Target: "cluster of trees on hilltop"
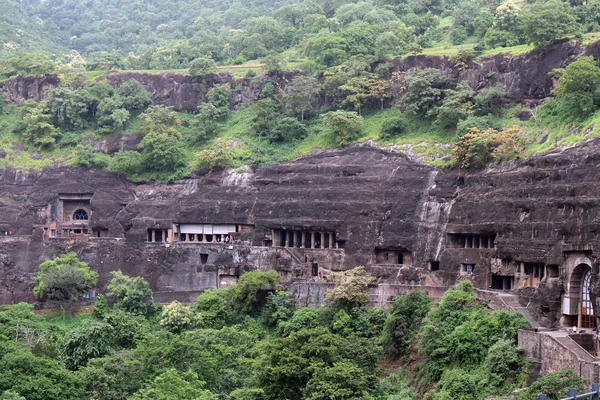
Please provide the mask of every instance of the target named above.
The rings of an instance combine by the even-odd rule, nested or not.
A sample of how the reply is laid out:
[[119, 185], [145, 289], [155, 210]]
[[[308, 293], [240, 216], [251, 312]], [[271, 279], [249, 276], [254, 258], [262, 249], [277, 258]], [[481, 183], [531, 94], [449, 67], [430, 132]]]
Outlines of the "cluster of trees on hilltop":
[[[327, 294], [328, 306], [313, 308], [301, 307], [290, 293], [276, 290], [279, 280], [279, 273], [254, 271], [243, 274], [237, 284], [225, 289], [205, 291], [191, 306], [174, 302], [163, 307], [154, 303], [149, 285], [144, 279], [113, 272], [105, 295], [98, 295], [92, 313], [71, 315], [79, 299], [97, 284], [97, 274], [72, 253], [41, 263], [34, 292], [39, 301], [65, 309], [63, 316], [37, 316], [32, 311], [32, 306], [24, 303], [0, 309], [0, 400], [106, 399], [161, 400], [256, 400], [260, 399], [321, 400], [397, 399], [472, 400], [502, 396], [523, 385], [531, 367], [516, 345], [517, 329], [529, 326], [523, 316], [510, 312], [493, 312], [475, 298], [472, 284], [467, 281], [448, 291], [440, 303], [434, 305], [426, 295], [417, 291], [396, 298], [388, 309], [367, 306], [367, 289], [373, 278], [360, 267], [332, 275], [337, 286]], [[545, 392], [555, 399], [565, 395], [567, 387], [582, 387], [583, 380], [569, 370], [541, 378], [530, 388], [517, 394], [517, 400], [529, 400], [538, 393]], [[407, 367], [410, 352], [419, 356], [411, 371]]]
[[[74, 49], [90, 60], [88, 67], [94, 69], [108, 65], [123, 69], [161, 69], [188, 68], [195, 58], [208, 57], [222, 64], [240, 64], [248, 60], [259, 60], [272, 52], [288, 52], [291, 58], [309, 58], [307, 66], [322, 68], [341, 64], [354, 55], [369, 55], [384, 58], [419, 52], [422, 48], [455, 44], [470, 43], [481, 49], [531, 43], [537, 46], [547, 46], [560, 39], [600, 29], [600, 7], [597, 0], [586, 2], [553, 0], [517, 5], [509, 0], [378, 0], [352, 1], [348, 0], [262, 1], [247, 3], [227, 1], [181, 1], [141, 2], [71, 0], [17, 3], [13, 0], [4, 0], [12, 20], [5, 21], [6, 30], [0, 30], [4, 47], [0, 52], [4, 58], [10, 58], [15, 52], [34, 49], [47, 51]], [[50, 46], [43, 38], [51, 37], [54, 43]]]

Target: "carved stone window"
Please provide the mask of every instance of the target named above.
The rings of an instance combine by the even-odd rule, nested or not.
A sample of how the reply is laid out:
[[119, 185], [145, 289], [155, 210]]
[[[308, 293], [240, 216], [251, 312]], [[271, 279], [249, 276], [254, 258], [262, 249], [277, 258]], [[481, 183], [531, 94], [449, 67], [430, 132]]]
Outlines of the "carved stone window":
[[89, 219], [87, 211], [86, 211], [82, 209], [77, 209], [73, 215], [73, 220], [79, 220], [77, 221], [87, 220]]

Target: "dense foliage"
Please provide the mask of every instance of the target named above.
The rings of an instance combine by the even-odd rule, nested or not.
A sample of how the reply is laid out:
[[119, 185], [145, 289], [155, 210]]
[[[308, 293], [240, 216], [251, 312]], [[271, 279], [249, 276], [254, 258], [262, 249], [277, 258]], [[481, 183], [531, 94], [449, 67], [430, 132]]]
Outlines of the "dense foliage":
[[[5, 399], [81, 399], [85, 398], [120, 399], [211, 399], [408, 399], [481, 399], [487, 396], [505, 394], [523, 385], [530, 366], [516, 346], [516, 331], [529, 325], [520, 314], [492, 311], [475, 297], [472, 283], [465, 281], [446, 293], [442, 301], [435, 305], [423, 292], [416, 291], [396, 298], [389, 310], [366, 306], [368, 284], [372, 279], [361, 267], [336, 276], [337, 285], [328, 295], [332, 305], [315, 308], [299, 307], [290, 293], [275, 290], [279, 281], [279, 273], [255, 271], [243, 274], [237, 284], [225, 289], [205, 291], [191, 306], [175, 302], [162, 307], [154, 304], [148, 283], [141, 278], [114, 272], [105, 297], [99, 295], [92, 313], [74, 315], [40, 316], [33, 313], [32, 306], [23, 303], [0, 310], [0, 391]], [[525, 393], [544, 391], [553, 396], [560, 394], [566, 386], [579, 386], [581, 380], [568, 371], [542, 378], [529, 389], [520, 393], [518, 398], [529, 399]], [[47, 262], [62, 266], [68, 258], [71, 264], [83, 266], [70, 254]], [[395, 359], [399, 368], [382, 367]]]

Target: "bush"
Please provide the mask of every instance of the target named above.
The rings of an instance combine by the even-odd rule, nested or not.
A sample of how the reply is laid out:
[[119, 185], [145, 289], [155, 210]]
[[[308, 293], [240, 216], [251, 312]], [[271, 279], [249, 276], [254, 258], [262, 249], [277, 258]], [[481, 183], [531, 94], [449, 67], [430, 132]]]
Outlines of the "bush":
[[489, 129], [494, 129], [496, 130], [500, 128], [499, 124], [494, 123], [492, 119], [488, 117], [470, 116], [462, 120], [457, 123], [456, 136], [460, 138], [469, 132], [473, 129], [477, 130], [482, 131]]
[[108, 166], [108, 160], [99, 153], [95, 152], [91, 147], [92, 146], [86, 145], [88, 146], [81, 146], [77, 148], [75, 158], [74, 165], [78, 167], [85, 168], [90, 168], [103, 169]]
[[583, 390], [584, 386], [587, 382], [585, 378], [578, 377], [573, 370], [567, 369], [549, 374], [538, 379], [528, 388], [516, 394], [515, 400], [527, 400], [534, 399], [539, 394], [546, 394], [548, 400], [558, 400], [567, 397], [569, 388], [575, 388], [579, 391]]
[[110, 311], [105, 297], [104, 295], [98, 295], [95, 302], [93, 310], [93, 315], [98, 319], [103, 319], [107, 316]]
[[123, 310], [132, 314], [149, 316], [153, 314], [157, 311], [157, 307], [152, 299], [152, 292], [149, 284], [143, 277], [132, 277], [124, 275], [120, 270], [111, 272], [111, 280], [107, 288], [109, 296], [115, 296], [115, 307]]
[[63, 349], [65, 364], [70, 370], [76, 370], [86, 365], [91, 358], [97, 358], [109, 354], [113, 351], [113, 338], [114, 330], [109, 324], [98, 322], [91, 322], [75, 329], [68, 334]]
[[33, 279], [36, 284], [33, 290], [34, 295], [40, 300], [44, 301], [46, 300], [62, 302], [68, 302], [77, 300], [86, 292], [96, 286], [98, 276], [97, 272], [91, 270], [88, 264], [79, 260], [74, 252], [46, 261], [39, 265], [39, 272]]
[[190, 307], [183, 305], [176, 301], [174, 301], [163, 308], [161, 319], [159, 323], [172, 333], [181, 333], [183, 330], [192, 329], [198, 324], [200, 317], [192, 311]]
[[200, 57], [191, 61], [189, 65], [189, 73], [192, 77], [207, 78], [212, 76], [217, 73], [216, 62], [212, 59], [204, 57]]
[[596, 62], [590, 55], [585, 57], [580, 57], [575, 61], [566, 67], [559, 80], [558, 86], [555, 91], [557, 99], [562, 101], [565, 106], [564, 114], [573, 114], [577, 117], [584, 117], [595, 111], [600, 103], [600, 68], [597, 67]]
[[336, 111], [331, 111], [321, 116], [323, 123], [330, 128], [332, 132], [337, 145], [341, 146], [345, 146], [349, 144], [358, 137], [361, 131], [361, 127], [364, 121], [362, 117], [355, 112], [348, 112], [341, 110]]
[[453, 83], [452, 79], [444, 75], [437, 69], [428, 68], [413, 72], [407, 75], [404, 81], [406, 89], [401, 101], [407, 108], [407, 110], [414, 114], [425, 118], [431, 110], [441, 105], [444, 97], [444, 91], [452, 87]]
[[285, 291], [277, 291], [273, 293], [269, 293], [264, 307], [262, 311], [262, 319], [266, 326], [275, 327], [280, 322], [289, 320], [294, 313], [294, 298], [292, 294]]
[[407, 296], [399, 296], [394, 299], [394, 304], [390, 307], [383, 331], [383, 343], [386, 353], [394, 356], [407, 354], [411, 343], [418, 331], [423, 320], [429, 311], [432, 301], [426, 294], [417, 290], [411, 291]]
[[489, 162], [493, 161], [498, 163], [504, 161], [516, 158], [521, 152], [523, 148], [524, 133], [522, 129], [516, 125], [504, 131], [497, 131], [493, 129], [488, 129], [484, 131], [473, 129], [456, 142], [453, 149], [453, 154], [456, 160], [463, 168], [467, 169], [472, 167], [477, 168], [485, 166]]
[[362, 266], [350, 270], [339, 272], [331, 272], [330, 279], [337, 284], [334, 289], [329, 290], [326, 294], [326, 301], [334, 301], [338, 306], [351, 307], [367, 304], [369, 297], [368, 290], [368, 286], [375, 281], [375, 277], [366, 272]]
[[196, 170], [222, 168], [233, 166], [234, 163], [232, 151], [224, 139], [217, 139], [213, 144], [212, 148], [210, 148], [203, 150], [196, 155], [196, 159], [193, 168]]
[[300, 140], [306, 137], [308, 133], [307, 128], [300, 122], [296, 119], [287, 117], [281, 119], [277, 121], [272, 129], [271, 129], [269, 138], [271, 142], [279, 142], [295, 140]]
[[254, 271], [248, 272], [242, 275], [237, 283], [229, 289], [229, 295], [232, 302], [232, 306], [235, 311], [242, 315], [255, 315], [264, 304], [269, 292], [275, 289], [281, 278], [277, 271], [271, 270], [266, 272], [260, 271]]
[[405, 132], [406, 128], [406, 124], [401, 116], [394, 116], [383, 121], [381, 126], [380, 139], [387, 140], [398, 136]]
[[507, 93], [499, 87], [491, 87], [483, 90], [474, 97], [475, 105], [475, 109], [476, 115], [481, 116], [489, 115], [490, 114], [495, 115], [499, 115], [502, 105], [506, 98]]
[[497, 342], [488, 350], [488, 354], [486, 358], [486, 363], [490, 376], [490, 383], [500, 389], [508, 385], [506, 383], [520, 383], [521, 374], [529, 372], [526, 367], [527, 363], [520, 350], [512, 340], [502, 339]]

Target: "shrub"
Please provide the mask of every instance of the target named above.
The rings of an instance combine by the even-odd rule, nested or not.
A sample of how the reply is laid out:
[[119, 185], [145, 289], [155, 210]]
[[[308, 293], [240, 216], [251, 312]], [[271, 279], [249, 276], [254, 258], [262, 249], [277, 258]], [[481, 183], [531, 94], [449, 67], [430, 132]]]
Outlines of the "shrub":
[[349, 144], [359, 136], [364, 119], [355, 112], [348, 112], [341, 110], [336, 111], [331, 111], [321, 116], [324, 124], [330, 128], [334, 136], [336, 143], [340, 146], [345, 146]]
[[593, 57], [588, 56], [586, 57], [580, 57], [575, 61], [566, 67], [559, 80], [558, 86], [555, 91], [557, 99], [562, 100], [566, 106], [565, 114], [574, 114], [578, 117], [584, 117], [596, 110], [600, 101], [600, 68], [598, 68]]
[[336, 288], [329, 290], [326, 294], [326, 301], [332, 301], [341, 306], [351, 307], [366, 304], [369, 298], [368, 287], [376, 278], [366, 272], [362, 266], [360, 266], [350, 270], [341, 272], [335, 272], [330, 275], [331, 280], [336, 283]]
[[567, 397], [568, 388], [575, 388], [579, 391], [581, 391], [587, 382], [584, 378], [576, 376], [573, 370], [567, 369], [563, 370], [549, 374], [538, 379], [528, 388], [516, 394], [515, 400], [525, 400], [534, 399], [539, 394], [546, 394], [548, 400], [558, 400]]
[[107, 288], [109, 296], [115, 296], [115, 307], [133, 314], [149, 316], [153, 314], [158, 310], [152, 298], [152, 292], [149, 284], [143, 277], [132, 277], [125, 275], [119, 270], [110, 272], [111, 280]]
[[217, 73], [216, 63], [213, 59], [204, 57], [200, 57], [191, 61], [189, 65], [189, 73], [192, 77], [207, 78], [212, 76]]
[[307, 136], [308, 132], [307, 128], [300, 122], [296, 119], [287, 117], [281, 119], [277, 121], [272, 129], [271, 129], [269, 138], [271, 142], [279, 142], [295, 140], [300, 140]]
[[40, 300], [46, 300], [62, 302], [74, 301], [80, 298], [83, 294], [96, 286], [98, 276], [97, 272], [91, 270], [88, 264], [79, 260], [74, 252], [72, 252], [41, 263], [37, 274], [33, 279], [36, 284], [33, 290], [34, 295]]
[[506, 92], [499, 87], [491, 87], [483, 90], [474, 97], [475, 105], [475, 109], [476, 115], [480, 116], [484, 116], [489, 114], [498, 115], [506, 98]]
[[406, 89], [401, 101], [411, 113], [424, 117], [433, 109], [440, 106], [444, 97], [444, 91], [452, 86], [452, 79], [444, 75], [437, 69], [428, 68], [413, 72], [407, 75], [404, 81]]
[[78, 147], [76, 152], [74, 164], [75, 166], [83, 168], [90, 168], [103, 169], [107, 167], [108, 163], [107, 159], [103, 157], [92, 149], [90, 145]]
[[163, 308], [161, 319], [159, 323], [172, 333], [179, 333], [185, 330], [194, 328], [197, 324], [200, 317], [192, 311], [190, 307], [183, 305], [176, 301], [174, 301]]
[[394, 299], [394, 304], [390, 307], [383, 331], [383, 342], [386, 353], [394, 356], [407, 354], [412, 341], [419, 329], [423, 320], [429, 311], [432, 301], [426, 294], [417, 290], [411, 291], [407, 296], [399, 296]]
[[494, 123], [492, 119], [488, 117], [470, 116], [462, 120], [457, 123], [456, 136], [459, 138], [463, 136], [473, 129], [476, 129], [481, 131], [489, 129], [498, 129], [501, 127]]
[[499, 162], [515, 158], [520, 154], [523, 148], [524, 133], [522, 129], [516, 125], [504, 131], [497, 131], [493, 129], [488, 129], [484, 131], [473, 129], [456, 142], [453, 149], [453, 154], [458, 163], [465, 169], [472, 167], [479, 168], [492, 161]]
[[68, 334], [63, 349], [66, 367], [70, 369], [76, 370], [85, 365], [92, 358], [97, 358], [112, 353], [113, 337], [114, 330], [109, 324], [98, 322], [93, 322], [80, 326]]
[[234, 164], [232, 151], [224, 139], [217, 139], [213, 144], [212, 148], [210, 148], [203, 150], [196, 155], [196, 159], [194, 165], [195, 170], [223, 168], [230, 167]]
[[381, 126], [380, 139], [387, 140], [398, 136], [405, 132], [406, 128], [406, 124], [401, 116], [394, 116], [383, 121]]

